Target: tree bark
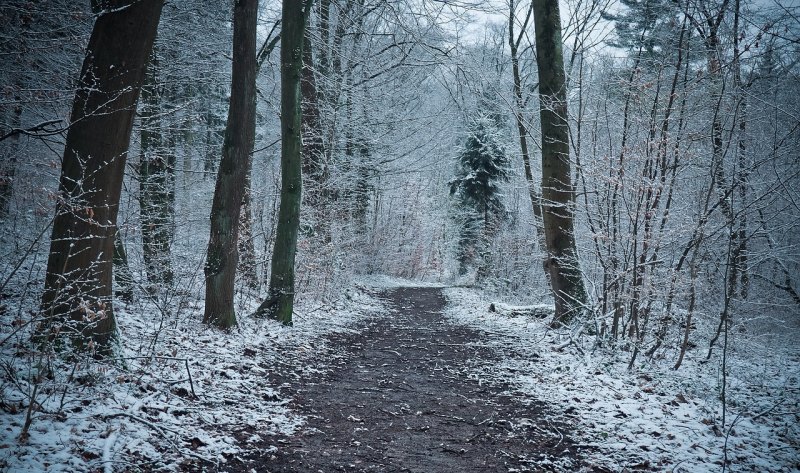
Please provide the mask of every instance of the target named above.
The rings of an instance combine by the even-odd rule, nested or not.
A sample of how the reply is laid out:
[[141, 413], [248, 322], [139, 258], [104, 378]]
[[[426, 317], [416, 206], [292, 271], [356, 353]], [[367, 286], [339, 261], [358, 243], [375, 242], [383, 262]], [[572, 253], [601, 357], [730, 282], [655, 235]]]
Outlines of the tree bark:
[[203, 322], [225, 329], [237, 324], [233, 302], [235, 277], [238, 260], [238, 243], [240, 212], [244, 194], [249, 157], [252, 153], [255, 137], [256, 88], [256, 36], [258, 9], [258, 0], [240, 0], [234, 4], [233, 21], [233, 58], [231, 95], [221, 160], [218, 172], [210, 217], [211, 223], [210, 237], [205, 268], [206, 288], [206, 301]]
[[47, 340], [64, 334], [80, 349], [97, 348], [99, 354], [108, 353], [116, 331], [116, 325], [111, 302], [112, 288], [112, 262], [119, 200], [136, 104], [155, 37], [164, 0], [109, 0], [95, 3], [98, 14], [87, 49], [71, 114], [71, 122], [66, 141], [41, 310], [46, 317], [38, 335]]
[[[17, 165], [20, 139], [20, 133], [14, 133], [8, 137], [8, 143], [6, 147], [0, 148], [0, 219], [4, 219], [8, 215], [12, 198]], [[10, 121], [12, 130], [21, 127], [22, 105], [16, 102], [10, 111]], [[15, 101], [19, 103], [19, 97], [15, 95]]]
[[533, 0], [533, 9], [536, 38], [537, 62], [540, 83], [539, 90], [542, 137], [542, 199], [544, 232], [548, 254], [545, 266], [550, 275], [551, 285], [555, 303], [554, 326], [568, 323], [586, 305], [586, 293], [577, 256], [574, 234], [574, 206], [569, 153], [569, 133], [567, 119], [567, 108], [559, 7], [557, 0]]
[[271, 317], [291, 326], [294, 298], [295, 274], [294, 269], [301, 201], [302, 173], [301, 78], [306, 12], [310, 6], [310, 1], [305, 2], [284, 2], [282, 9], [281, 54], [281, 132], [282, 147], [281, 166], [282, 173], [281, 194], [277, 228], [271, 263], [271, 275], [267, 299], [258, 308], [255, 315]]
[[304, 187], [311, 190], [303, 193], [303, 204], [310, 212], [315, 232], [321, 237], [321, 241], [328, 242], [330, 238], [330, 230], [327, 215], [327, 177], [328, 177], [319, 98], [312, 54], [312, 46], [310, 34], [307, 30], [304, 35], [303, 64], [301, 75], [302, 115], [303, 144], [302, 157], [302, 172], [304, 180]]

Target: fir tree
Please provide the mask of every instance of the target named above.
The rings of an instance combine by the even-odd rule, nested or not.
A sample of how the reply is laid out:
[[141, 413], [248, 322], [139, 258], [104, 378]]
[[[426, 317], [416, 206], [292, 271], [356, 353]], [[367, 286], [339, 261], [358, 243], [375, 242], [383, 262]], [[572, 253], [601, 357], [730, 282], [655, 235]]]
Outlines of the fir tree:
[[481, 273], [485, 274], [488, 263], [488, 243], [492, 235], [496, 232], [497, 224], [506, 215], [499, 183], [508, 180], [508, 159], [504, 148], [499, 142], [495, 121], [490, 117], [480, 117], [471, 124], [465, 144], [458, 158], [458, 168], [455, 179], [450, 182], [450, 192], [456, 199], [459, 212], [458, 223], [460, 232], [457, 257], [460, 264], [460, 271], [463, 275], [478, 255], [482, 256]]
[[645, 58], [653, 59], [670, 48], [672, 34], [677, 26], [675, 18], [676, 6], [668, 0], [621, 0], [621, 4], [624, 8], [622, 12], [617, 14], [607, 12], [603, 14], [604, 19], [615, 23], [616, 38], [608, 43], [612, 46], [631, 51], [637, 51]]

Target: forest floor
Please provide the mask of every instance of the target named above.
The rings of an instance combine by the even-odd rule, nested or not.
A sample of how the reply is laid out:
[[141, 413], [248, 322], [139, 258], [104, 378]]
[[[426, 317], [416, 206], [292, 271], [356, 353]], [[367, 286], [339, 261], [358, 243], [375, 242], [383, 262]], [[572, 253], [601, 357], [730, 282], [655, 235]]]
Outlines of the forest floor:
[[[202, 471], [223, 473], [334, 472], [649, 472], [800, 472], [800, 350], [792, 329], [778, 333], [732, 332], [725, 385], [721, 376], [721, 349], [709, 357], [706, 342], [716, 320], [713, 313], [697, 319], [696, 340], [679, 371], [674, 369], [675, 349], [666, 349], [629, 367], [630, 346], [586, 333], [582, 325], [554, 330], [545, 319], [527, 315], [486, 291], [460, 287], [410, 287], [414, 282], [376, 277], [343, 289], [331, 299], [304, 302], [295, 308], [294, 327], [241, 315], [238, 327], [225, 334], [199, 323], [203, 301], [193, 292], [117, 305], [122, 343], [116, 360], [45, 358], [29, 345], [33, 324], [19, 325], [16, 318], [35, 306], [0, 313], [0, 469], [0, 473]], [[255, 308], [247, 298], [237, 312], [248, 315]], [[726, 404], [720, 401], [721, 386], [726, 386]], [[552, 310], [545, 306], [525, 306], [529, 309]]]
[[[485, 382], [474, 375], [476, 369], [490, 368], [500, 362], [497, 352], [488, 345], [479, 331], [452, 322], [442, 314], [446, 301], [441, 288], [418, 287], [390, 289], [378, 295], [389, 302], [389, 314], [373, 320], [367, 329], [357, 334], [335, 333], [328, 340], [331, 346], [345, 347], [347, 352], [327, 374], [293, 378], [285, 365], [269, 373], [270, 385], [281, 387], [281, 394], [293, 398], [289, 407], [307, 419], [306, 424], [293, 434], [271, 439], [261, 449], [243, 457], [240, 471], [279, 472], [316, 471], [401, 472], [449, 473], [454, 472], [566, 471], [605, 471], [585, 464], [581, 450], [572, 439], [577, 434], [553, 415], [551, 406], [516, 395], [511, 387], [501, 382]], [[227, 471], [235, 471], [232, 465], [226, 465]]]

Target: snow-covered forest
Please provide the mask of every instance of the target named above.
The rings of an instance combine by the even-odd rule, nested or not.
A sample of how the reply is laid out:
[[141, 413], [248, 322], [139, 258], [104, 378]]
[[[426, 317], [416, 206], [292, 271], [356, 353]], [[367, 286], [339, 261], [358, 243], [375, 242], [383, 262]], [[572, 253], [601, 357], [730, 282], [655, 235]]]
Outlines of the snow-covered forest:
[[234, 0], [91, 0], [3, 0], [0, 8], [0, 472], [282, 471], [557, 471], [800, 471], [800, 5], [791, 0]]

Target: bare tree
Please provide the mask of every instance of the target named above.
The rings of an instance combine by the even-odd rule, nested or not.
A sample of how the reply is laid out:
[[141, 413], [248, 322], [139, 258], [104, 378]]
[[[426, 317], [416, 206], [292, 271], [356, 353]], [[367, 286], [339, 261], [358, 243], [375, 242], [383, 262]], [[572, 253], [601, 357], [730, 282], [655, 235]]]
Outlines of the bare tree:
[[518, 35], [515, 31], [516, 16], [515, 11], [515, 1], [511, 0], [509, 6], [508, 40], [510, 49], [513, 79], [514, 100], [514, 112], [517, 128], [525, 176], [528, 183], [530, 200], [534, 215], [534, 223], [537, 241], [542, 252], [546, 250], [546, 246], [542, 224], [542, 217], [541, 194], [534, 181], [528, 143], [528, 130], [524, 115], [525, 102], [522, 89], [522, 81], [519, 60], [519, 48], [533, 12], [533, 3], [528, 7]]

